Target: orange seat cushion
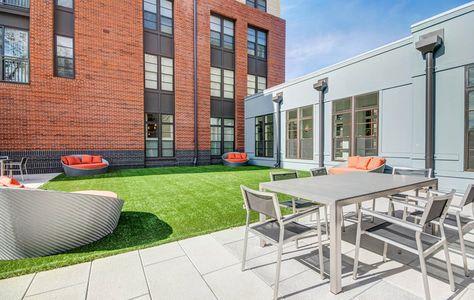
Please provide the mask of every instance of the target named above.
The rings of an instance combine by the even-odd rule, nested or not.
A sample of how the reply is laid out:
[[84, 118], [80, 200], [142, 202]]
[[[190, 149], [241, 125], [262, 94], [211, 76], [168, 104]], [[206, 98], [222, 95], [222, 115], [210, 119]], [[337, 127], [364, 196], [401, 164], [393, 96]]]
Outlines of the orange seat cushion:
[[367, 167], [371, 159], [371, 157], [360, 157], [358, 162], [356, 168], [360, 170], [367, 170]]
[[102, 163], [102, 157], [100, 156], [92, 156], [91, 164], [92, 163]]
[[82, 160], [81, 158], [82, 164], [88, 164], [92, 163], [92, 156], [90, 155], [82, 155]]
[[334, 167], [330, 169], [329, 168], [328, 173], [331, 175], [335, 175], [344, 174], [352, 172], [362, 172], [365, 170], [355, 169], [357, 168], [341, 167]]
[[108, 165], [105, 163], [93, 163], [89, 164], [82, 164], [74, 165], [74, 167], [72, 168], [79, 169], [83, 169], [87, 170], [100, 169], [105, 167]]
[[237, 158], [233, 158], [235, 159], [227, 159], [228, 162], [235, 163], [242, 163], [247, 162], [247, 159]]
[[66, 156], [62, 156], [61, 158], [61, 162], [66, 165], [68, 165], [68, 161]]
[[247, 154], [246, 153], [242, 153], [240, 154], [242, 159], [247, 159]]
[[367, 170], [372, 170], [377, 168], [380, 167], [385, 164], [386, 160], [384, 158], [376, 157], [372, 157], [367, 167]]
[[81, 161], [79, 157], [75, 156], [67, 156], [68, 165], [74, 165], [81, 164]]
[[239, 157], [237, 157], [237, 153], [229, 153], [227, 157], [227, 159], [233, 159], [240, 158], [240, 154]]
[[16, 179], [5, 176], [1, 176], [0, 179], [0, 185], [6, 187], [20, 188], [24, 188], [24, 185], [23, 185], [17, 180]]
[[359, 156], [352, 156], [348, 158], [348, 165], [346, 165], [350, 168], [356, 168], [360, 158]]

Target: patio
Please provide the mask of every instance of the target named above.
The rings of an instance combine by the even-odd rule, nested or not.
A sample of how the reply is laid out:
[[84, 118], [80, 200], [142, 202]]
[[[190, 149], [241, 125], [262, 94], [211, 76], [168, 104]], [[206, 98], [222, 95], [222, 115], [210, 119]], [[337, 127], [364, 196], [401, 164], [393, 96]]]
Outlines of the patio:
[[[243, 244], [243, 226], [141, 250], [134, 251], [67, 267], [13, 278], [0, 281], [1, 298], [12, 299], [85, 299], [172, 299], [271, 299], [274, 276], [276, 250], [275, 246], [260, 247], [258, 238], [254, 236], [249, 240], [249, 270], [241, 273], [240, 266]], [[422, 299], [423, 292], [417, 257], [404, 251], [400, 255], [395, 248], [388, 248], [388, 263], [382, 263], [382, 244], [370, 238], [363, 239], [361, 252], [360, 275], [358, 280], [352, 280], [352, 269], [354, 249], [355, 225], [346, 221], [347, 228], [343, 235], [342, 249], [343, 255], [343, 292], [335, 296], [329, 290], [329, 281], [320, 279], [315, 245], [311, 239], [303, 240], [301, 249], [296, 249], [294, 243], [285, 247], [283, 259], [280, 288], [280, 297], [287, 299], [414, 299]], [[448, 232], [452, 243], [450, 247], [457, 290], [453, 295], [450, 291], [445, 272], [442, 251], [427, 260], [429, 279], [433, 299], [472, 299], [474, 295], [474, 279], [464, 276], [459, 248], [455, 240], [455, 233]], [[467, 234], [469, 254], [469, 265], [473, 265], [474, 233]], [[324, 251], [326, 270], [329, 263], [329, 250], [326, 245]], [[380, 200], [377, 208], [383, 209], [387, 204]]]

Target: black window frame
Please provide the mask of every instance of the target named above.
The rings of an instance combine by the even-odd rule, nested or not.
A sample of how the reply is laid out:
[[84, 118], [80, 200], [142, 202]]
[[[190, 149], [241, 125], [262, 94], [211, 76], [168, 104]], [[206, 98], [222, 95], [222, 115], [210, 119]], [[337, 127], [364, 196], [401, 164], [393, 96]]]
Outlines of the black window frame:
[[[331, 150], [332, 148], [331, 159], [334, 161], [345, 161], [347, 160], [335, 157], [336, 151], [344, 148], [336, 148], [336, 140], [343, 140], [347, 138], [343, 137], [336, 137], [336, 119], [338, 115], [349, 115], [350, 119], [349, 123], [350, 125], [348, 144], [349, 142], [348, 156], [353, 156], [357, 155], [357, 139], [362, 137], [357, 135], [357, 130], [356, 126], [362, 124], [369, 124], [370, 126], [375, 125], [371, 130], [372, 134], [370, 136], [376, 143], [376, 147], [372, 150], [376, 151], [371, 156], [377, 156], [379, 152], [379, 143], [380, 133], [379, 129], [380, 113], [380, 92], [371, 92], [353, 96], [335, 100], [332, 103], [332, 108], [331, 125], [332, 129], [331, 138]], [[373, 95], [377, 97], [377, 106], [370, 106], [359, 108], [357, 106], [357, 102], [359, 98]], [[357, 113], [365, 112], [370, 111], [374, 114], [376, 118], [375, 122], [363, 122], [357, 123]], [[339, 101], [349, 101], [350, 105], [350, 108], [342, 110], [335, 111], [336, 106], [335, 103]]]
[[[235, 53], [236, 44], [235, 35], [236, 35], [235, 20], [230, 18], [228, 18], [218, 14], [212, 13], [210, 16], [210, 20], [211, 22], [213, 16], [220, 19], [220, 32], [215, 31], [210, 28], [210, 44], [212, 48], [218, 49], [224, 51], [230, 52], [231, 53]], [[229, 36], [224, 33], [225, 25], [224, 27], [225, 21], [231, 22], [233, 25], [232, 45], [232, 49], [224, 47], [225, 41], [225, 36]], [[212, 32], [219, 33], [219, 46], [213, 44], [212, 41]]]
[[[53, 61], [54, 73], [54, 77], [68, 79], [76, 79], [76, 54], [75, 43], [74, 28], [72, 29], [73, 33], [72, 35], [68, 35], [62, 34], [56, 32], [56, 23], [55, 26], [55, 30], [53, 38], [53, 44], [54, 50], [53, 48], [54, 57]], [[58, 55], [58, 46], [57, 42], [58, 36], [72, 39], [72, 48], [73, 52], [72, 63], [72, 76], [63, 76], [58, 73], [58, 59], [60, 58]], [[74, 11], [75, 13], [75, 2], [74, 0], [72, 8], [67, 7], [59, 5], [58, 0], [54, 0], [54, 9], [60, 11], [66, 12], [70, 14], [71, 18], [75, 18]]]
[[[267, 115], [262, 115], [255, 117], [255, 156], [257, 157], [274, 158], [274, 121], [275, 117], [274, 114], [265, 114]], [[269, 126], [271, 129], [271, 139], [266, 139], [266, 128]], [[271, 122], [267, 122], [267, 117], [271, 116]]]
[[172, 6], [172, 11], [171, 26], [172, 28], [171, 33], [165, 32], [162, 31], [162, 17], [167, 18], [169, 17], [166, 17], [162, 16], [161, 11], [161, 0], [156, 0], [156, 12], [155, 21], [156, 25], [156, 29], [154, 29], [146, 27], [145, 16], [146, 18], [146, 13], [152, 13], [146, 10], [145, 9], [145, 2], [144, 0], [142, 5], [143, 13], [143, 29], [146, 31], [152, 32], [156, 34], [162, 35], [170, 37], [173, 37], [175, 33], [175, 5], [174, 0], [167, 0], [171, 2]]
[[[247, 54], [248, 56], [256, 59], [261, 60], [266, 62], [268, 59], [268, 31], [263, 29], [258, 28], [253, 26], [248, 26], [247, 31]], [[258, 46], [260, 45], [258, 41], [258, 37], [259, 33], [265, 34], [265, 45], [261, 45], [264, 46], [265, 48], [265, 52], [264, 50], [265, 55], [264, 57], [258, 56]], [[249, 46], [250, 44], [254, 44], [254, 49], [255, 53], [250, 55], [249, 50]], [[254, 38], [251, 42], [250, 37], [250, 31], [254, 31]]]
[[[474, 152], [474, 147], [470, 150], [470, 143], [474, 145], [474, 129], [469, 129], [469, 125], [470, 121], [469, 116], [469, 111], [474, 112], [474, 107], [471, 108], [469, 98], [470, 93], [474, 93], [474, 81], [470, 86], [469, 81], [469, 71], [474, 72], [474, 64], [465, 66], [465, 106], [464, 110], [465, 114], [465, 129], [464, 134], [465, 138], [464, 145], [464, 170], [468, 172], [474, 172], [474, 168], [469, 168], [470, 162], [470, 151]], [[470, 133], [473, 137], [473, 141], [470, 141]], [[474, 156], [472, 158], [474, 161]]]
[[[246, 5], [257, 9], [264, 12], [267, 12], [268, 6], [267, 0], [246, 0]], [[263, 1], [264, 5], [265, 6], [263, 6], [258, 2]]]
[[[231, 102], [235, 102], [236, 93], [235, 86], [235, 75], [235, 70], [226, 68], [219, 67], [215, 67], [211, 66], [210, 71], [212, 77], [212, 68], [221, 70], [220, 75], [220, 97], [218, 97], [213, 95], [212, 94], [210, 98], [213, 100], [218, 100]], [[226, 98], [224, 95], [225, 91], [224, 88], [225, 84], [224, 81], [225, 77], [224, 75], [225, 71], [229, 71], [233, 72], [233, 94], [232, 98]], [[210, 83], [214, 82], [210, 80]]]
[[[247, 74], [247, 96], [250, 96], [264, 91], [268, 86], [268, 79], [266, 76], [262, 76], [253, 74]], [[263, 90], [259, 90], [260, 77], [261, 78], [265, 78], [265, 87]], [[254, 76], [255, 77], [254, 86], [249, 86], [249, 81], [248, 77], [250, 76]], [[253, 89], [252, 93], [249, 93], [249, 89]]]
[[[145, 112], [144, 116], [145, 130], [145, 159], [149, 161], [154, 160], [175, 159], [176, 155], [176, 127], [175, 123], [176, 121], [175, 114], [167, 113]], [[173, 131], [172, 149], [173, 155], [171, 156], [163, 156], [163, 125], [172, 125]], [[156, 150], [157, 152], [157, 156], [148, 156], [147, 152], [149, 148], [147, 146], [148, 130], [148, 126], [153, 124], [157, 124], [157, 146]], [[169, 115], [173, 117], [173, 122], [163, 122], [163, 115]], [[157, 117], [157, 121], [148, 121], [148, 115], [153, 115]]]
[[[30, 61], [30, 30], [23, 28], [14, 27], [10, 26], [7, 26], [0, 24], [0, 31], [2, 32], [0, 36], [2, 39], [0, 42], [0, 82], [4, 83], [17, 84], [30, 84], [30, 70], [31, 66]], [[11, 29], [26, 32], [27, 34], [27, 44], [26, 55], [27, 53], [26, 59], [20, 58], [13, 58], [14, 60], [18, 60], [22, 63], [26, 63], [26, 81], [19, 81], [5, 80], [4, 67], [5, 66], [4, 61], [6, 59], [5, 52], [5, 29]]]
[[[220, 157], [225, 153], [231, 152], [235, 151], [235, 141], [236, 137], [235, 130], [235, 118], [231, 117], [212, 117], [211, 115], [210, 121], [210, 125], [211, 131], [210, 129], [211, 138], [210, 140], [211, 144], [210, 151], [211, 157], [215, 158]], [[230, 141], [225, 141], [225, 128], [232, 128], [233, 130], [233, 136], [232, 147], [231, 151], [226, 151], [226, 147], [224, 145], [225, 143]], [[221, 140], [217, 141], [212, 140], [212, 128], [219, 128], [220, 139]], [[212, 145], [213, 142], [219, 142], [220, 144], [220, 154], [213, 154], [211, 149], [215, 149]], [[212, 124], [212, 119], [216, 119], [220, 120], [220, 124], [216, 125]], [[227, 125], [225, 125], [225, 120], [232, 120], [233, 122], [233, 126]]]

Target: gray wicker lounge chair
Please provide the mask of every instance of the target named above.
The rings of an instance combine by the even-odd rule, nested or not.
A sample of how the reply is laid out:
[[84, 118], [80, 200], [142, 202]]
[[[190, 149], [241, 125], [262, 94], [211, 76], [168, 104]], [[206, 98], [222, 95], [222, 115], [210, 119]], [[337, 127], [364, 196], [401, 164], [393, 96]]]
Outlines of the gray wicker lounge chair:
[[117, 198], [87, 194], [58, 192], [38, 190], [0, 188], [0, 260], [11, 260], [52, 255], [94, 242], [113, 232], [117, 225], [121, 212], [123, 201]]
[[[421, 207], [403, 202], [402, 204], [423, 212], [419, 224], [408, 222], [389, 215], [361, 208], [359, 203], [357, 207], [358, 213], [357, 233], [354, 262], [353, 277], [357, 278], [358, 263], [361, 235], [364, 234], [384, 242], [383, 255], [383, 261], [386, 262], [387, 248], [389, 244], [419, 256], [421, 270], [425, 295], [425, 299], [430, 299], [430, 294], [428, 282], [425, 258], [433, 253], [441, 247], [444, 248], [448, 276], [451, 290], [454, 291], [455, 287], [447, 242], [444, 229], [444, 222], [449, 206], [454, 194], [454, 190], [447, 194], [438, 196], [429, 196], [425, 207]], [[385, 222], [362, 231], [361, 227], [362, 219], [362, 214], [364, 214], [378, 218]], [[439, 220], [441, 236], [440, 237], [428, 234], [423, 231], [424, 227], [433, 220]]]
[[[319, 206], [314, 207], [299, 214], [282, 217], [277, 196], [276, 194], [272, 193], [254, 191], [242, 185], [241, 189], [247, 214], [246, 217], [246, 227], [244, 239], [244, 244], [242, 266], [242, 271], [245, 271], [248, 236], [249, 231], [270, 243], [278, 244], [278, 251], [274, 289], [274, 295], [273, 299], [277, 299], [278, 295], [280, 271], [284, 244], [294, 241], [316, 231], [318, 236], [318, 246], [320, 270], [321, 277], [324, 278], [324, 268], [322, 247], [321, 230], [319, 216]], [[316, 213], [317, 219], [317, 224], [315, 229], [296, 222], [299, 218]], [[257, 212], [266, 215], [270, 220], [250, 226], [250, 215], [251, 211]]]
[[[67, 165], [62, 162], [61, 163], [66, 176], [74, 177], [83, 176], [90, 176], [94, 175], [103, 174], [107, 172], [109, 166], [109, 162], [103, 158], [102, 159], [102, 163], [106, 165], [104, 165], [99, 168], [85, 169], [77, 167], [82, 165]], [[70, 155], [81, 158], [83, 156], [81, 155]]]
[[[247, 165], [249, 160], [246, 154], [246, 153], [233, 152], [229, 152], [222, 155], [222, 160], [224, 165], [227, 166], [234, 167], [243, 166]], [[244, 158], [240, 158], [232, 159], [228, 157], [232, 155], [238, 155], [239, 157], [242, 155], [246, 156]]]

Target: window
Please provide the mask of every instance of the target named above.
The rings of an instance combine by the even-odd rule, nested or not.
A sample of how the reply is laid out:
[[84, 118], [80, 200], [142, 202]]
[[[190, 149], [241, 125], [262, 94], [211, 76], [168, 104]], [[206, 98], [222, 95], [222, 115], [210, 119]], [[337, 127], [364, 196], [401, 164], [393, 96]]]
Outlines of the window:
[[73, 38], [64, 36], [56, 35], [56, 76], [61, 77], [70, 78], [74, 78], [74, 42]]
[[158, 22], [160, 25], [160, 29], [161, 33], [172, 35], [173, 33], [173, 5], [172, 1], [166, 0], [159, 0], [159, 22], [158, 19], [158, 15], [157, 11], [158, 7], [157, 0], [144, 0], [144, 16], [144, 28], [152, 30], [158, 30]]
[[234, 151], [234, 119], [224, 118], [211, 118], [210, 122], [211, 126], [211, 156], [220, 156], [224, 153]]
[[465, 150], [465, 169], [468, 171], [474, 171], [474, 65], [472, 65], [467, 67], [466, 74], [466, 105], [466, 129]]
[[230, 20], [214, 15], [211, 15], [210, 24], [211, 33], [210, 38], [211, 45], [215, 47], [223, 48], [229, 50], [234, 50], [234, 22]]
[[247, 95], [251, 95], [262, 92], [266, 89], [267, 83], [266, 77], [264, 77], [248, 74], [247, 91]]
[[211, 67], [211, 97], [221, 98], [228, 99], [234, 99], [234, 71], [230, 70], [223, 69]]
[[305, 159], [309, 160], [313, 159], [313, 106], [310, 106], [287, 111], [287, 128], [286, 151], [286, 157], [296, 159]]
[[173, 91], [173, 59], [169, 58], [162, 57], [161, 60], [161, 90], [166, 91]]
[[27, 83], [29, 80], [29, 34], [27, 31], [19, 30], [0, 26], [0, 80], [4, 81], [22, 83]]
[[255, 120], [255, 124], [256, 128], [255, 133], [255, 155], [258, 157], [273, 157], [273, 114], [268, 114], [268, 115], [256, 117]]
[[145, 54], [145, 88], [150, 89], [158, 89], [158, 59], [157, 55]]
[[246, 4], [250, 6], [258, 9], [262, 11], [266, 12], [266, 0], [246, 0]]
[[174, 157], [174, 116], [167, 114], [149, 113], [145, 114], [146, 146], [146, 158], [165, 158]]
[[267, 53], [267, 33], [263, 31], [248, 27], [247, 41], [248, 55], [252, 56], [256, 56], [258, 58], [262, 59], [266, 59]]
[[29, 8], [30, 6], [30, 0], [0, 0], [0, 6], [4, 4], [6, 5], [18, 7], [23, 8]]
[[72, 9], [74, 8], [74, 0], [57, 0], [57, 6], [59, 6]]
[[333, 160], [346, 160], [350, 155], [367, 156], [376, 156], [378, 153], [378, 93], [372, 93], [338, 100], [333, 102]]

